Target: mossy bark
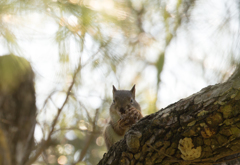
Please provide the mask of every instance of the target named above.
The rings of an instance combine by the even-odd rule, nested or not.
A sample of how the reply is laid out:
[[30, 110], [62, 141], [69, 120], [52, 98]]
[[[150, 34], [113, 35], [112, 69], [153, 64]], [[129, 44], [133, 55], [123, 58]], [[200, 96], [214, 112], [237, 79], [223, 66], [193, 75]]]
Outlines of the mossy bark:
[[174, 164], [218, 164], [222, 162], [227, 162], [238, 157], [240, 152], [240, 72], [238, 68], [230, 79], [224, 83], [209, 86], [196, 93], [169, 106], [153, 114], [144, 117], [129, 130], [124, 137], [124, 139], [116, 143], [103, 157], [99, 164], [100, 165], [113, 164], [111, 165], [127, 164], [131, 165]]
[[0, 165], [24, 165], [28, 159], [30, 154], [33, 149], [34, 145], [34, 137], [33, 137], [36, 121], [36, 114], [35, 97], [34, 82], [33, 84], [34, 75], [30, 65], [28, 61], [23, 58], [12, 55], [8, 55], [4, 56], [0, 56]]

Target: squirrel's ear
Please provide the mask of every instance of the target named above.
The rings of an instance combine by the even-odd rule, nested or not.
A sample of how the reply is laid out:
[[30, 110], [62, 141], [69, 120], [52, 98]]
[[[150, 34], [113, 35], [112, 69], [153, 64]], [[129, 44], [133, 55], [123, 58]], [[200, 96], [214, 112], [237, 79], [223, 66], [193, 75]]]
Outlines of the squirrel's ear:
[[114, 94], [117, 90], [113, 84], [113, 88], [112, 93]]
[[135, 100], [135, 85], [134, 85], [131, 90], [130, 90]]

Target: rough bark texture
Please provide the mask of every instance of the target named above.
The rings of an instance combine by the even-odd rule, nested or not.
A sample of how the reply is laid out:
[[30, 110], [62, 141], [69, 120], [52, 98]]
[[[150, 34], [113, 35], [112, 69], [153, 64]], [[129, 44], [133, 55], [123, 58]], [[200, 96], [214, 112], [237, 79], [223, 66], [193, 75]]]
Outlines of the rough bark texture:
[[240, 84], [239, 69], [238, 69], [227, 82], [206, 87], [199, 92], [177, 102], [153, 114], [147, 116], [143, 118], [130, 129], [126, 134], [123, 140], [116, 143], [109, 151], [98, 164], [100, 165], [104, 165], [108, 164], [117, 165], [123, 164], [130, 165], [175, 164], [217, 164], [221, 162], [227, 162], [238, 157], [240, 152]]
[[8, 55], [4, 56], [0, 56], [0, 165], [24, 165], [28, 159], [34, 145], [34, 138], [33, 136], [35, 127], [36, 119], [35, 93], [33, 80], [34, 76], [33, 72], [29, 63], [25, 59], [12, 55]]

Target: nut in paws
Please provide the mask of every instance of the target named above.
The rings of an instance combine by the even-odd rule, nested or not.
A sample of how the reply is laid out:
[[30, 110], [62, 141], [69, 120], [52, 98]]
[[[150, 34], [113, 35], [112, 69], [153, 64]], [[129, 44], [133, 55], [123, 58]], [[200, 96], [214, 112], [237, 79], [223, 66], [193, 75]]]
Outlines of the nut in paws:
[[119, 127], [124, 129], [128, 128], [134, 124], [140, 119], [142, 118], [142, 115], [140, 111], [133, 107], [128, 108], [125, 112], [125, 114], [122, 114], [120, 120], [118, 121]]

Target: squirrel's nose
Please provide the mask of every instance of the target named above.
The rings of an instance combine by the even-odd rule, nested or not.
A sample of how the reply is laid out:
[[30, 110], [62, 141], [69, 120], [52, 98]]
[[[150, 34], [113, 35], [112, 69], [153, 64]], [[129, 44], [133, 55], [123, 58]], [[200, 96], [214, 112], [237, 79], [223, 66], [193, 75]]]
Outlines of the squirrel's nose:
[[121, 107], [120, 110], [121, 115], [122, 114], [125, 113], [125, 109]]

